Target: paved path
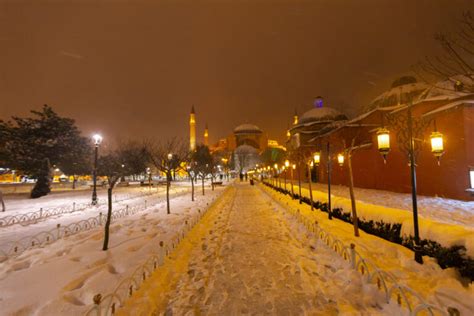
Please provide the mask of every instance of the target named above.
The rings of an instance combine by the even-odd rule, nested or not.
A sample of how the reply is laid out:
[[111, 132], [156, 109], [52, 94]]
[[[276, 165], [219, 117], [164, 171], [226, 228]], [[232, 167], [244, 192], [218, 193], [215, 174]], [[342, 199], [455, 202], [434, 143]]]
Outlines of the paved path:
[[309, 314], [313, 315], [364, 314], [378, 315], [383, 312], [374, 301], [372, 292], [364, 291], [359, 275], [331, 250], [324, 245], [310, 240], [305, 229], [292, 219], [282, 209], [258, 188], [247, 184], [236, 184], [236, 188], [227, 192], [221, 205], [208, 220], [205, 234], [200, 237], [190, 252], [186, 271], [179, 276], [175, 286], [167, 293], [154, 293], [149, 290], [147, 295], [162, 298], [154, 314], [181, 315], [234, 315], [249, 314], [296, 315]]

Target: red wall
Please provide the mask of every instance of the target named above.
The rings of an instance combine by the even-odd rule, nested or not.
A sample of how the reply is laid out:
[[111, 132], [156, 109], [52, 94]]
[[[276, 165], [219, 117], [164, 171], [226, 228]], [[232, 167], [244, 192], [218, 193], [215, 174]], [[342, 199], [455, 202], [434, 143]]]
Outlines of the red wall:
[[[444, 135], [445, 154], [441, 158], [441, 164], [438, 165], [437, 160], [431, 152], [430, 135], [434, 128], [432, 123], [426, 127], [423, 137], [424, 141], [417, 160], [417, 180], [418, 194], [423, 195], [445, 197], [464, 200], [474, 200], [474, 195], [465, 190], [470, 186], [468, 171], [470, 167], [474, 167], [474, 107], [462, 106], [450, 110], [438, 113], [435, 117], [438, 131]], [[332, 183], [337, 184], [348, 185], [348, 179], [347, 156], [344, 166], [339, 166], [336, 159], [337, 153], [343, 151], [343, 138], [347, 145], [357, 132], [360, 139], [372, 140], [372, 146], [368, 149], [364, 149], [354, 152], [352, 162], [355, 187], [385, 190], [406, 193], [411, 192], [410, 168], [407, 155], [400, 150], [393, 127], [387, 126], [391, 133], [391, 150], [387, 157], [386, 165], [378, 151], [375, 130], [376, 126], [354, 128], [346, 127], [322, 139], [318, 147], [325, 149], [325, 143], [329, 140], [332, 146], [333, 162]], [[414, 108], [413, 115], [418, 116], [440, 106], [440, 105], [432, 102], [418, 105]], [[372, 124], [376, 125], [381, 123], [381, 112], [376, 111], [359, 122], [363, 124]], [[323, 150], [323, 156], [318, 172], [320, 182], [325, 183], [327, 179], [326, 172], [326, 154]]]

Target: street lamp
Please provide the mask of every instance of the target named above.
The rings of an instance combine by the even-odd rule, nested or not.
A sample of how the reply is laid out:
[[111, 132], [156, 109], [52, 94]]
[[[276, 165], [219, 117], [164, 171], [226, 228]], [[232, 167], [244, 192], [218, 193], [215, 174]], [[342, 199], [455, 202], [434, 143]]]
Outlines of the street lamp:
[[96, 134], [92, 136], [94, 143], [95, 147], [94, 154], [94, 159], [93, 180], [93, 184], [92, 201], [91, 205], [97, 205], [98, 201], [97, 200], [97, 188], [96, 190], [97, 182], [97, 171], [98, 151], [99, 145], [100, 145], [103, 139], [101, 135], [100, 134]]
[[438, 163], [439, 166], [440, 164], [440, 159], [441, 157], [444, 153], [444, 148], [443, 135], [439, 132], [435, 131], [433, 132], [432, 132], [430, 136], [431, 144], [431, 151], [437, 159]]
[[319, 166], [320, 161], [321, 157], [321, 153], [318, 151], [319, 152], [315, 152], [313, 155], [313, 160], [315, 165], [318, 166]]
[[[416, 164], [415, 137], [423, 132], [424, 126], [423, 122], [415, 121], [412, 115], [412, 100], [409, 100], [407, 108], [407, 113], [406, 120], [398, 117], [392, 119], [392, 125], [396, 126], [398, 132], [397, 137], [401, 147], [405, 149], [408, 154], [410, 170], [412, 202], [414, 237], [414, 253], [415, 261], [421, 264], [423, 263], [420, 241], [419, 231], [418, 216], [417, 191], [416, 168]], [[434, 122], [435, 130], [430, 136], [431, 142], [431, 150], [432, 152], [438, 160], [438, 165], [441, 156], [444, 152], [443, 137], [441, 133], [437, 132], [436, 127], [436, 122]]]
[[337, 159], [339, 166], [341, 166], [342, 167], [344, 163], [344, 160], [345, 158], [343, 153], [339, 153], [337, 157]]
[[[310, 158], [308, 165], [307, 163], [308, 173], [308, 182], [309, 186], [310, 200], [311, 209], [312, 211], [314, 210], [313, 203], [312, 183], [312, 177], [311, 170], [314, 165], [313, 161]], [[313, 158], [314, 160], [314, 157]]]
[[377, 136], [378, 148], [379, 152], [383, 155], [384, 163], [386, 163], [386, 157], [390, 150], [390, 136], [389, 131], [385, 128], [380, 128], [377, 132]]

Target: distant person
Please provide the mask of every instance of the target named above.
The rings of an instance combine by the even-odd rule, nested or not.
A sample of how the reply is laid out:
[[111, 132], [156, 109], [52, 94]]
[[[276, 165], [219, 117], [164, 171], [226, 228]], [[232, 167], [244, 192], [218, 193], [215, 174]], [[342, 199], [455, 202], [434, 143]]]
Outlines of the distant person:
[[248, 179], [248, 174], [246, 171], [245, 176], [245, 181], [249, 180]]
[[2, 212], [5, 212], [5, 205], [3, 197], [3, 194], [1, 190], [0, 193], [0, 200], [2, 207]]
[[223, 179], [223, 174], [220, 174], [219, 177], [220, 177], [220, 181], [224, 180]]
[[243, 181], [244, 176], [243, 173], [240, 173], [239, 175], [240, 181]]

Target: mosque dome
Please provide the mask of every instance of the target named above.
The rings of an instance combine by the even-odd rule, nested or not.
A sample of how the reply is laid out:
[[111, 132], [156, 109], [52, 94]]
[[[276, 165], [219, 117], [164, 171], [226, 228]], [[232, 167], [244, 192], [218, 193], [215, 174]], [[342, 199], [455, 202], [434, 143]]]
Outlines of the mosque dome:
[[344, 114], [337, 110], [332, 108], [326, 107], [316, 107], [306, 112], [299, 118], [298, 123], [301, 124], [320, 122], [325, 122], [342, 120], [346, 120], [348, 118]]
[[247, 124], [242, 124], [238, 126], [234, 129], [234, 133], [237, 134], [261, 134], [262, 132], [262, 130], [257, 126], [252, 124], [246, 123]]

